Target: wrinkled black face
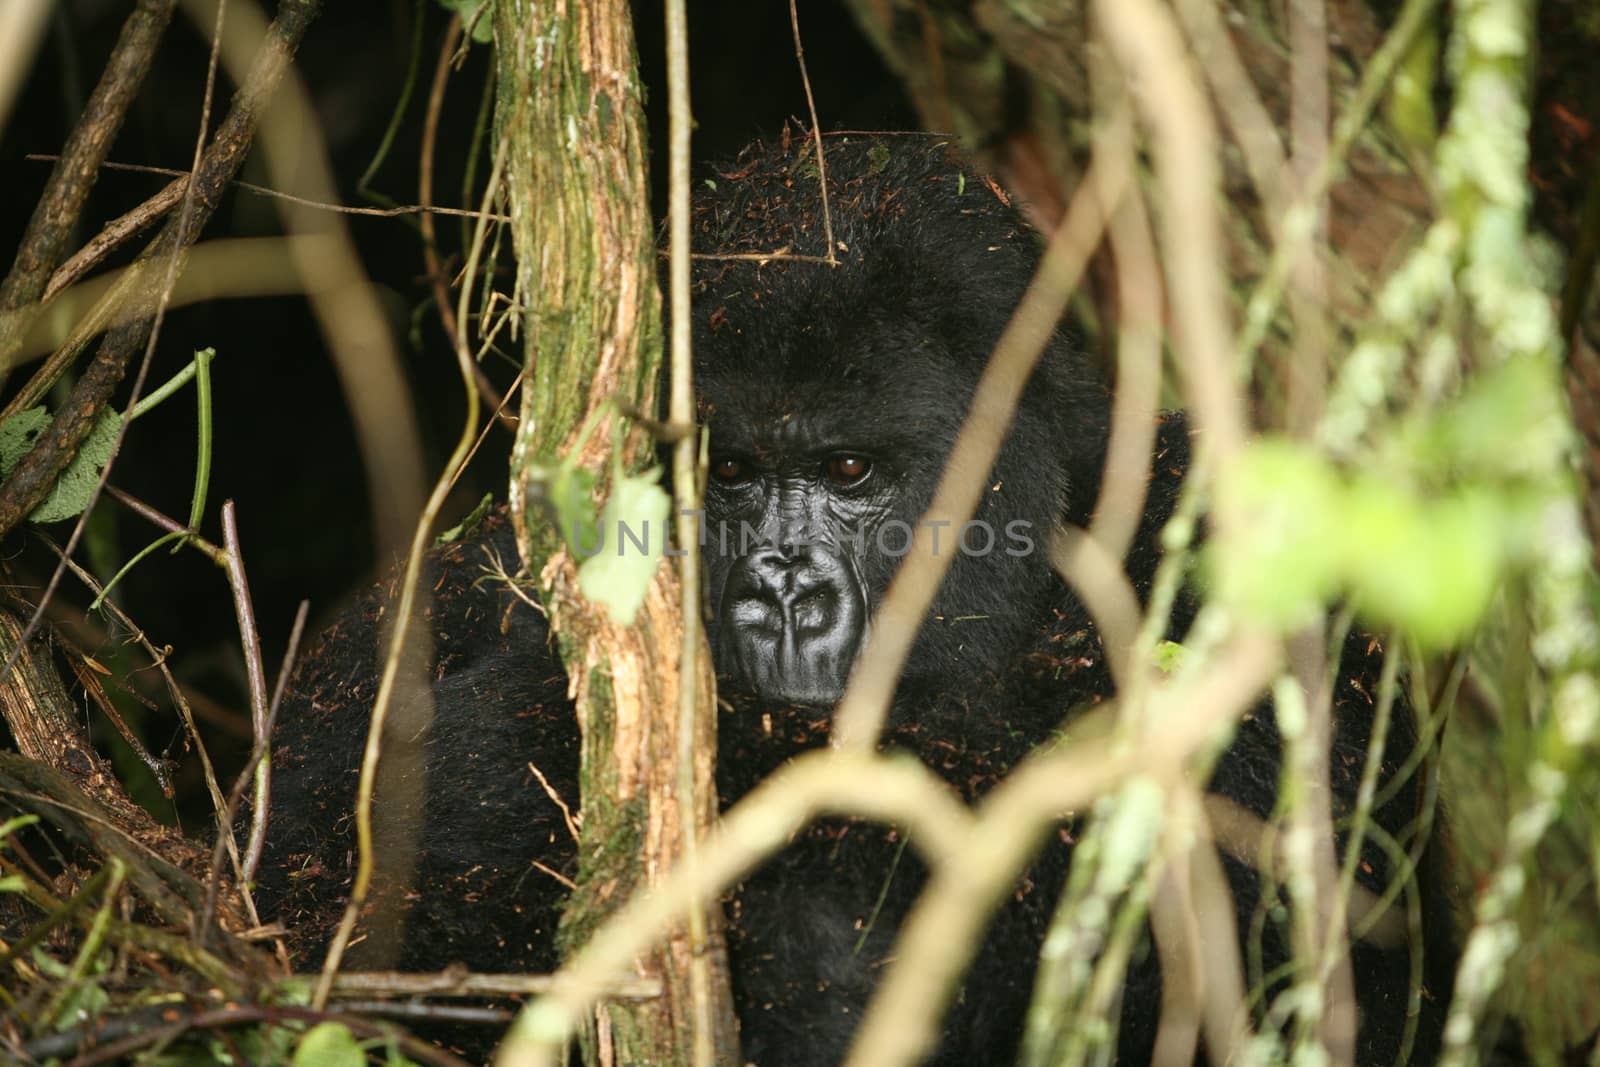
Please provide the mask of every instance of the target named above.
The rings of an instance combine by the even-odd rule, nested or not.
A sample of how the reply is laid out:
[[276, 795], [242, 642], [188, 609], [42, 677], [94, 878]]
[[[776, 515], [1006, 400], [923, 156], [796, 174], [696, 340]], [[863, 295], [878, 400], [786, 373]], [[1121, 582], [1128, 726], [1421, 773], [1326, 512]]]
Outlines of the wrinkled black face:
[[873, 599], [866, 576], [866, 554], [881, 530], [880, 520], [893, 513], [894, 493], [890, 471], [879, 471], [872, 456], [819, 442], [817, 447], [757, 455], [720, 450], [712, 454], [706, 498], [708, 533], [705, 549], [709, 569], [715, 657], [718, 671], [771, 698], [806, 703], [830, 703], [838, 699], [865, 634]]

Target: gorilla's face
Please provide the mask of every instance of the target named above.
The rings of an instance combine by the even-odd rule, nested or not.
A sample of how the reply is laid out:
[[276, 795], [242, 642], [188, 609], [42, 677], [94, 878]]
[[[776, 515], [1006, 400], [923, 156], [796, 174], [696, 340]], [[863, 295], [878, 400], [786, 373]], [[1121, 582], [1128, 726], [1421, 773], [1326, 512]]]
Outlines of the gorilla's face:
[[881, 520], [892, 514], [895, 494], [889, 473], [879, 471], [874, 456], [839, 439], [820, 438], [764, 455], [720, 450], [712, 457], [706, 509], [715, 535], [710, 544], [712, 616], [718, 623], [717, 668], [766, 696], [805, 703], [828, 703], [838, 698], [865, 631], [872, 598], [863, 574], [866, 546], [881, 530]]
[[[1038, 246], [1018, 215], [981, 180], [962, 173], [935, 138], [879, 160], [869, 143], [833, 138], [827, 149], [848, 179], [833, 189], [832, 223], [839, 265], [819, 264], [820, 206], [809, 147], [801, 144], [742, 161], [695, 198], [696, 251], [734, 253], [696, 261], [694, 320], [699, 415], [711, 435], [702, 547], [707, 563], [707, 624], [720, 677], [771, 699], [827, 705], [839, 699], [873, 615], [929, 506], [987, 357], [1033, 272]], [[1044, 553], [1054, 524], [1070, 514], [1077, 469], [1097, 470], [1104, 433], [1104, 392], [1057, 337], [1024, 397], [1001, 456], [990, 471], [973, 526], [933, 530], [932, 550], [955, 557], [906, 667], [909, 678], [970, 680], [1009, 661], [1053, 590]], [[810, 259], [763, 261], [765, 251], [786, 249]]]

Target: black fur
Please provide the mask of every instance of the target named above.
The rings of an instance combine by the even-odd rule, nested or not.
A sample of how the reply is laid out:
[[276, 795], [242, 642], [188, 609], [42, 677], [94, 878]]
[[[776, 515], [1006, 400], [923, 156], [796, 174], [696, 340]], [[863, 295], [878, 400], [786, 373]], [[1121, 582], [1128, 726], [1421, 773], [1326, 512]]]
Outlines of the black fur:
[[[744, 472], [707, 498], [707, 519], [742, 519], [790, 493], [818, 514], [877, 525], [894, 516], [913, 524], [925, 509], [984, 362], [1037, 262], [1037, 242], [1008, 204], [935, 138], [829, 138], [827, 145], [835, 244], [844, 265], [717, 259], [696, 264], [695, 333], [701, 415], [711, 427], [714, 455], [734, 456]], [[552, 791], [576, 810], [577, 727], [543, 617], [486, 576], [489, 559], [516, 560], [507, 522], [494, 517], [480, 539], [437, 552], [425, 580], [434, 591], [436, 721], [423, 741], [430, 773], [412, 906], [398, 966], [430, 970], [458, 960], [478, 970], [547, 971], [555, 966], [554, 930], [575, 850]], [[958, 555], [896, 696], [885, 744], [914, 753], [969, 799], [980, 796], [1065, 721], [1113, 691], [1097, 633], [1085, 610], [1049, 572], [1043, 553], [1053, 523], [1086, 521], [1096, 493], [1106, 434], [1106, 391], [1058, 335], [1025, 394], [978, 516], [997, 531], [1018, 520], [1032, 524], [1033, 554]], [[746, 1059], [763, 1067], [818, 1067], [840, 1061], [925, 872], [895, 829], [831, 819], [813, 826], [727, 898], [730, 950]], [[349, 813], [376, 670], [377, 621], [389, 591], [377, 590], [325, 637], [300, 668], [280, 723], [271, 845], [260, 879], [269, 915], [290, 924], [303, 955], [315, 959], [339, 914], [354, 859]], [[1015, 1056], [1040, 941], [1068, 869], [1071, 834], [1064, 829], [1039, 858], [1000, 913], [947, 1018], [936, 1064], [1007, 1065]], [[697, 250], [824, 254], [810, 143], [751, 148], [696, 203]], [[727, 806], [796, 752], [826, 743], [829, 710], [775, 699], [760, 678], [744, 678], [718, 654], [729, 705], [720, 717], [718, 791]], [[1342, 660], [1331, 768], [1337, 812], [1351, 809], [1371, 729], [1381, 652], [1353, 636]], [[1365, 1067], [1393, 1063], [1406, 1022], [1408, 953], [1356, 945], [1353, 956], [1362, 1020], [1357, 1061]], [[1275, 806], [1281, 747], [1270, 707], [1243, 721], [1210, 786], [1264, 818]], [[1179, 415], [1161, 424], [1144, 522], [1126, 564], [1142, 595], [1158, 561], [1156, 535], [1174, 503], [1188, 459], [1187, 428]], [[1147, 942], [1131, 962], [1119, 1035], [1118, 1062], [1149, 1062], [1159, 1010], [1160, 974]], [[1412, 1064], [1435, 1058], [1452, 957], [1444, 906], [1431, 896], [1425, 989]], [[793, 473], [795, 458], [843, 451], [871, 456], [876, 481], [845, 493]], [[1414, 775], [1376, 814], [1376, 823], [1401, 840], [1422, 802]], [[1257, 914], [1260, 879], [1251, 866], [1224, 856], [1244, 932]], [[882, 596], [896, 560], [868, 551], [846, 560], [873, 605]], [[1386, 779], [1407, 760], [1417, 737], [1402, 703], [1384, 757]], [[714, 612], [738, 560], [711, 544], [708, 600]], [[1385, 853], [1368, 841], [1360, 883], [1380, 893], [1395, 873]], [[1281, 928], [1266, 922], [1262, 970], [1269, 976], [1287, 956]], [[710, 618], [713, 640], [726, 649], [728, 620]]]

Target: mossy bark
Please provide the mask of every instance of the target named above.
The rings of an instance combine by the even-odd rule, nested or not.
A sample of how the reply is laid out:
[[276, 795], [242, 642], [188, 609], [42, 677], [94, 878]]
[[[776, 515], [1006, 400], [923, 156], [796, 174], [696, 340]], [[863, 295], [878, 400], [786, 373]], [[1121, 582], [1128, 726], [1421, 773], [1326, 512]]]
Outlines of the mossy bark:
[[[622, 440], [621, 468], [635, 472], [654, 463], [653, 442], [636, 430], [619, 437], [608, 430], [617, 408], [653, 414], [661, 352], [657, 257], [647, 189], [645, 129], [629, 5], [623, 0], [501, 0], [494, 10], [499, 71], [497, 125], [505, 154], [505, 184], [517, 265], [515, 295], [526, 369], [513, 473], [512, 510], [529, 568], [542, 577], [549, 612], [573, 686], [584, 736], [580, 870], [562, 933], [565, 945], [576, 948], [628, 896], [655, 883], [679, 854], [686, 835], [705, 827], [716, 809], [712, 773], [715, 737], [710, 668], [703, 654], [691, 679], [680, 677], [679, 575], [672, 565], [659, 567], [633, 627], [620, 626], [578, 592], [576, 563], [538, 505], [540, 468], [562, 456], [597, 476], [596, 504], [607, 492], [613, 443]], [[717, 913], [708, 917], [712, 945], [694, 946], [682, 926], [651, 956], [637, 961], [639, 975], [661, 978], [666, 993], [658, 1001], [604, 1006], [596, 1023], [609, 1063], [687, 1064], [693, 1012], [688, 977], [692, 959], [708, 958], [713, 969], [713, 1019], [719, 1049], [732, 1056], [734, 1029]], [[682, 824], [676, 790], [679, 686], [697, 688], [694, 828]], [[579, 436], [592, 417], [601, 418], [594, 432]]]

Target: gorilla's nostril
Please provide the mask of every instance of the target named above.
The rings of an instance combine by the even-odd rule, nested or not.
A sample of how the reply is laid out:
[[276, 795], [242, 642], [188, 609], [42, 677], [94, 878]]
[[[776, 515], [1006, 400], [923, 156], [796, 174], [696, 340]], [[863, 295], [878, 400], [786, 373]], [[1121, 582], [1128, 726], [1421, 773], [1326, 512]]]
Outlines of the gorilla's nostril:
[[792, 602], [791, 611], [796, 627], [803, 631], [812, 631], [829, 628], [833, 625], [835, 613], [833, 609], [836, 597], [833, 591], [824, 585], [803, 590]]

